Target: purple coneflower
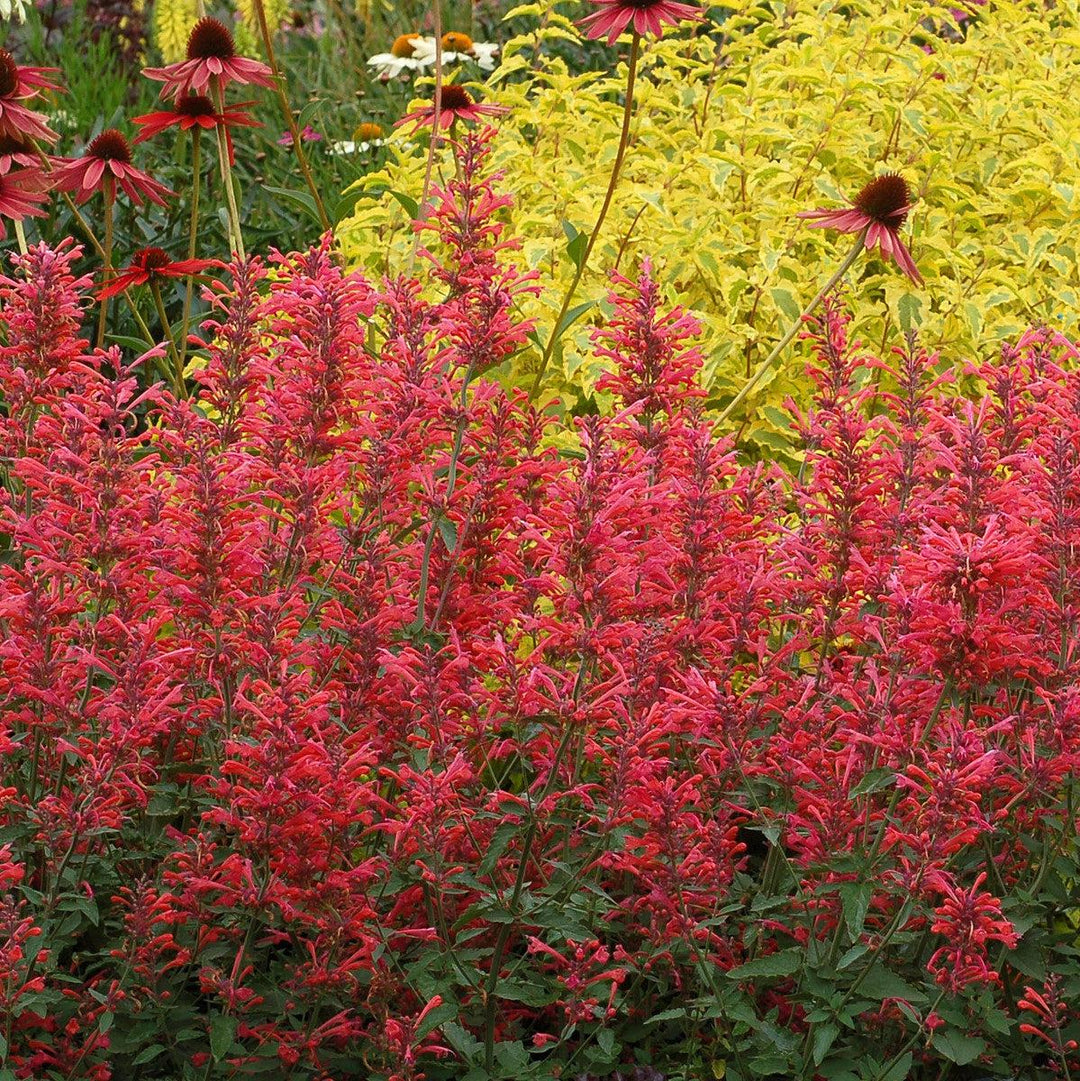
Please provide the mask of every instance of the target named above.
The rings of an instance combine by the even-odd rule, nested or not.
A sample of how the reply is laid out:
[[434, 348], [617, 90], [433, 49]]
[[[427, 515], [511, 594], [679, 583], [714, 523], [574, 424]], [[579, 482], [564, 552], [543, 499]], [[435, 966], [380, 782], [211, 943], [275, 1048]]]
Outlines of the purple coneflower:
[[[457, 120], [478, 121], [485, 117], [495, 117], [505, 114], [510, 111], [507, 107], [490, 104], [477, 103], [464, 88], [456, 84], [449, 83], [442, 86], [439, 114], [439, 128], [448, 128]], [[432, 102], [403, 117], [395, 126], [399, 126], [409, 122], [414, 122], [417, 128], [428, 126], [433, 127], [435, 122], [435, 102]]]
[[923, 281], [910, 254], [900, 238], [899, 231], [904, 224], [912, 205], [909, 187], [905, 179], [897, 173], [880, 175], [869, 182], [859, 191], [850, 207], [835, 210], [819, 209], [800, 213], [798, 217], [811, 220], [810, 228], [832, 228], [845, 233], [865, 233], [864, 243], [867, 249], [877, 248], [883, 259], [895, 261], [902, 271], [919, 285]]
[[579, 24], [587, 29], [587, 38], [598, 38], [607, 34], [609, 46], [632, 25], [634, 32], [640, 35], [648, 33], [659, 36], [664, 25], [677, 25], [681, 19], [697, 20], [702, 17], [699, 7], [674, 0], [594, 0], [600, 9], [581, 20]]

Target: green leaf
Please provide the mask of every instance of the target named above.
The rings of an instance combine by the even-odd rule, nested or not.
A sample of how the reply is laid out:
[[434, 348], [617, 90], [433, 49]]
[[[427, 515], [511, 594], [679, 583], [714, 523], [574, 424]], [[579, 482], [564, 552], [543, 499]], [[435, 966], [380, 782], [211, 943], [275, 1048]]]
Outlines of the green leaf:
[[873, 889], [869, 883], [844, 882], [840, 888], [844, 917], [849, 934], [856, 940], [861, 934], [872, 897]]
[[404, 208], [412, 220], [416, 220], [419, 215], [419, 205], [418, 201], [404, 193], [393, 189], [386, 189], [389, 194]]
[[813, 1033], [812, 1050], [813, 1061], [815, 1066], [819, 1066], [832, 1046], [839, 1032], [839, 1026], [832, 1022], [814, 1027]]
[[[913, 1052], [907, 1052], [889, 1068], [887, 1072], [880, 1076], [880, 1081], [908, 1081], [910, 1071], [913, 1060]], [[867, 1076], [874, 1077], [879, 1076], [875, 1073]]]
[[588, 234], [580, 232], [569, 222], [564, 220], [561, 224], [567, 239], [567, 252], [576, 269], [580, 270], [589, 239]]
[[158, 1043], [153, 1043], [141, 1051], [135, 1058], [132, 1063], [133, 1067], [148, 1063], [156, 1058], [166, 1050], [164, 1046]]
[[905, 293], [897, 300], [897, 312], [899, 324], [904, 333], [908, 333], [919, 328], [922, 323], [921, 309], [922, 305], [921, 299], [913, 293]]
[[440, 514], [436, 519], [436, 525], [448, 552], [455, 552], [458, 542], [458, 536], [455, 524], [448, 518]]
[[770, 291], [775, 304], [787, 319], [791, 322], [795, 322], [801, 316], [801, 308], [797, 299], [790, 290], [780, 287], [773, 287]]
[[879, 965], [875, 965], [859, 985], [858, 992], [870, 999], [883, 1000], [889, 998], [896, 998], [911, 1002], [926, 1002], [926, 995], [894, 973]]
[[934, 1048], [951, 1061], [961, 1066], [971, 1063], [987, 1049], [987, 1042], [981, 1038], [969, 1036], [957, 1029], [945, 1028], [934, 1033], [932, 1040]]
[[317, 223], [321, 224], [320, 216], [312, 195], [306, 191], [266, 186], [263, 190], [277, 196], [281, 199], [302, 209]]
[[219, 1061], [228, 1054], [234, 1041], [237, 1025], [236, 1019], [228, 1015], [218, 1014], [211, 1018], [210, 1025], [210, 1045], [212, 1055], [215, 1061]]
[[767, 957], [753, 960], [728, 971], [727, 976], [732, 979], [741, 980], [757, 977], [778, 977], [791, 975], [798, 970], [801, 958], [800, 950], [790, 949], [775, 953]]

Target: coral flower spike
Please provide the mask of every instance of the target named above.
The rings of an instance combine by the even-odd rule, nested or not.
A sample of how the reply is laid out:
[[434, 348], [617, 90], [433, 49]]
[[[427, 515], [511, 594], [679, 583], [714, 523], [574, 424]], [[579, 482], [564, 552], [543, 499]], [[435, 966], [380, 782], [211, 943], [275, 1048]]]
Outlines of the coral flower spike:
[[[484, 117], [495, 117], [510, 112], [507, 107], [484, 103], [477, 103], [464, 88], [456, 84], [447, 83], [442, 88], [439, 116], [439, 128], [448, 128], [457, 120], [478, 121]], [[410, 122], [415, 122], [416, 127], [434, 126], [435, 106], [433, 101], [421, 108], [401, 118], [394, 126], [398, 126]]]
[[[165, 197], [175, 193], [132, 165], [130, 146], [124, 135], [115, 129], [107, 129], [90, 142], [81, 158], [67, 160], [60, 164], [55, 174], [56, 186], [59, 190], [76, 191], [76, 202], [84, 203], [97, 191], [105, 189], [109, 180], [114, 181], [137, 205], [141, 205], [143, 196], [161, 206], [166, 206]], [[107, 192], [116, 190], [110, 185]]]
[[702, 17], [700, 9], [696, 6], [671, 0], [593, 0], [600, 9], [580, 20], [579, 25], [587, 29], [587, 38], [599, 38], [606, 35], [609, 46], [632, 25], [634, 32], [640, 35], [649, 34], [660, 36], [664, 25], [677, 25], [680, 20], [698, 20]]
[[146, 68], [143, 72], [147, 77], [164, 83], [160, 96], [179, 100], [189, 94], [204, 95], [213, 80], [221, 90], [231, 82], [242, 84], [255, 84], [271, 88], [275, 86], [271, 69], [263, 63], [237, 54], [233, 37], [226, 25], [213, 17], [204, 17], [195, 24], [188, 39], [186, 60], [161, 68]]
[[162, 248], [152, 247], [139, 250], [134, 255], [129, 266], [123, 270], [105, 287], [98, 292], [99, 299], [111, 297], [133, 286], [144, 285], [163, 277], [182, 278], [199, 273], [210, 267], [223, 268], [225, 264], [218, 260], [208, 259], [196, 259], [172, 261]]
[[922, 279], [910, 254], [899, 236], [899, 231], [904, 224], [911, 207], [911, 194], [906, 180], [897, 173], [881, 175], [867, 183], [857, 194], [851, 207], [835, 210], [820, 209], [802, 212], [797, 216], [811, 221], [810, 228], [832, 228], [845, 233], [865, 233], [865, 245], [867, 249], [877, 248], [883, 259], [895, 261], [902, 271], [918, 284], [922, 284]]

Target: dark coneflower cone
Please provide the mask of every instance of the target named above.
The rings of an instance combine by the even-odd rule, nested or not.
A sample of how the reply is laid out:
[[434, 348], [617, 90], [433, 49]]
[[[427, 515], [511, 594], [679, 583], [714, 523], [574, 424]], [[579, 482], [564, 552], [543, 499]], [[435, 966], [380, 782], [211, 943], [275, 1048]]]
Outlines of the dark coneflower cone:
[[186, 56], [190, 60], [215, 58], [225, 60], [231, 59], [236, 55], [234, 39], [229, 29], [220, 21], [212, 17], [204, 17], [195, 24], [188, 39]]
[[33, 148], [28, 140], [17, 135], [8, 133], [0, 136], [0, 155], [29, 154], [33, 153]]
[[131, 162], [130, 144], [124, 135], [115, 129], [106, 129], [91, 141], [86, 150], [86, 156], [103, 160], [113, 160], [127, 163]]
[[8, 97], [15, 93], [19, 84], [19, 73], [18, 66], [12, 55], [6, 50], [0, 49], [0, 97]]
[[902, 226], [906, 219], [911, 197], [909, 187], [905, 179], [898, 174], [885, 174], [870, 181], [859, 191], [854, 201], [855, 207], [876, 223], [894, 230]]
[[147, 271], [155, 271], [168, 266], [171, 261], [168, 255], [163, 249], [156, 247], [151, 247], [138, 251], [132, 259], [133, 264]]
[[212, 116], [216, 113], [211, 99], [203, 95], [188, 94], [178, 100], [175, 107], [176, 113], [186, 117], [193, 117]]
[[450, 83], [443, 85], [441, 95], [441, 108], [448, 110], [455, 110], [465, 108], [475, 103], [467, 91], [459, 85]]

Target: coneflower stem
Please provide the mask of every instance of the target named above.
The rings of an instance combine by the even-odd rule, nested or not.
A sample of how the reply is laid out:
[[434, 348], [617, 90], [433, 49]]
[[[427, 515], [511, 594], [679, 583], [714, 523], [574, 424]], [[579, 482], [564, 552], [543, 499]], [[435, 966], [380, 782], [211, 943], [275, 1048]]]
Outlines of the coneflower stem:
[[[104, 217], [105, 229], [103, 248], [103, 283], [107, 285], [111, 277], [113, 244], [115, 185], [115, 181], [106, 180], [104, 189], [105, 207], [105, 213]], [[107, 314], [109, 306], [109, 298], [103, 298], [100, 302], [98, 326], [96, 340], [96, 347], [100, 349], [104, 344]]]
[[[196, 255], [200, 190], [201, 182], [201, 146], [200, 141], [201, 129], [197, 126], [192, 129], [192, 168], [193, 184], [191, 201], [189, 235], [187, 258], [192, 261]], [[194, 275], [187, 275], [182, 322], [182, 331], [180, 345], [180, 370], [183, 371], [187, 348], [191, 307], [193, 294]]]
[[254, 6], [268, 63], [273, 73], [277, 96], [289, 130], [292, 136], [294, 152], [308, 188], [312, 195], [323, 231], [330, 232], [332, 225], [317, 186], [312, 175], [298, 126], [284, 89], [284, 78], [279, 69], [276, 59], [268, 22], [265, 11], [264, 0], [254, 0]]
[[28, 254], [28, 250], [25, 233], [21, 219], [15, 218], [13, 222], [20, 254], [24, 255]]
[[640, 35], [634, 30], [628, 64], [627, 83], [621, 132], [615, 160], [602, 206], [570, 285], [567, 291], [543, 353], [530, 395], [534, 397], [538, 392], [553, 350], [564, 329], [562, 325], [599, 235], [613, 198], [628, 144], [633, 105], [633, 97], [640, 46]]
[[[219, 160], [222, 179], [226, 194], [230, 220], [231, 244], [232, 248], [242, 261], [247, 260], [241, 233], [240, 221], [231, 168], [227, 134], [224, 124], [218, 124], [216, 128]], [[214, 78], [213, 83], [216, 107], [219, 115], [224, 115], [225, 109], [221, 78]]]
[[[435, 50], [435, 82], [433, 102], [432, 130], [419, 205], [417, 213], [419, 221], [426, 220], [429, 201], [442, 108], [443, 67], [442, 58], [441, 4], [437, 1], [433, 6]], [[416, 257], [420, 240], [420, 232], [416, 231], [406, 270], [410, 274]]]
[[149, 283], [155, 306], [161, 325], [161, 329], [167, 349], [174, 365], [174, 387], [178, 398], [186, 397], [183, 376], [183, 370], [173, 337], [161, 294], [160, 285], [155, 276], [151, 274]]
[[739, 407], [776, 361], [801, 328], [806, 317], [813, 313], [824, 297], [832, 291], [863, 250], [865, 244], [866, 230], [858, 236], [852, 249], [837, 270], [795, 320], [784, 335], [731, 402], [723, 411], [717, 421], [718, 427]]

